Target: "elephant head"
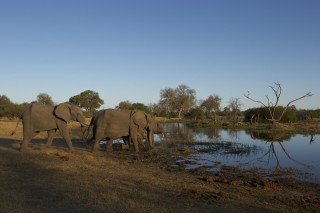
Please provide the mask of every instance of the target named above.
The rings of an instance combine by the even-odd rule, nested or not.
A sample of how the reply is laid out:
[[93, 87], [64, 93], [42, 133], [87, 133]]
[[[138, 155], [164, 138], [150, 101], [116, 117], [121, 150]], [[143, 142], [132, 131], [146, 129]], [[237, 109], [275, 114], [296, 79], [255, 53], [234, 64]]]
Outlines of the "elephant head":
[[[131, 112], [130, 119], [131, 119], [130, 124], [130, 129], [136, 129], [135, 135], [136, 134], [139, 132], [147, 131], [147, 139], [150, 146], [153, 147], [154, 145], [154, 131], [152, 127], [154, 120], [153, 116], [152, 116], [149, 114], [139, 110], [134, 110]], [[131, 134], [133, 133], [132, 131]]]
[[59, 105], [55, 107], [54, 112], [55, 115], [60, 119], [66, 122], [72, 121], [76, 121], [80, 123], [83, 126], [87, 126], [85, 123], [85, 119], [83, 115], [83, 113], [80, 107], [74, 105], [66, 102], [66, 103], [59, 104]]
[[63, 103], [62, 103], [55, 107], [54, 112], [55, 116], [59, 119], [62, 120], [67, 123], [70, 121], [75, 121], [80, 123], [81, 124], [81, 128], [83, 140], [85, 140], [85, 136], [86, 126], [85, 119], [83, 115], [83, 113], [80, 107], [79, 107], [67, 102]]
[[134, 110], [131, 118], [134, 124], [138, 126], [138, 131], [140, 132], [147, 131], [147, 138], [148, 142], [151, 147], [154, 147], [154, 132], [156, 124], [153, 116], [145, 112], [137, 110]]

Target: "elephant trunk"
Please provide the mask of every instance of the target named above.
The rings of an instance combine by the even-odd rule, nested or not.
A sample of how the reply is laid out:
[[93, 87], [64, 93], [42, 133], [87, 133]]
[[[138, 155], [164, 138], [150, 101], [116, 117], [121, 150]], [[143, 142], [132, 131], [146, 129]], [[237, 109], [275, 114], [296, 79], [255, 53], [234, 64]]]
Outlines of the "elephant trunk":
[[80, 129], [81, 127], [82, 137], [83, 141], [86, 142], [87, 136], [86, 138], [86, 133], [87, 127], [81, 124], [81, 125]]
[[83, 115], [78, 114], [77, 119], [76, 117], [76, 121], [80, 123], [81, 127], [80, 127], [81, 129], [83, 141], [86, 142], [87, 137], [85, 136], [87, 135], [85, 135], [88, 128], [88, 126], [85, 122], [85, 119]]
[[152, 130], [151, 130], [149, 131], [148, 132], [148, 140], [150, 147], [154, 147], [154, 134]]

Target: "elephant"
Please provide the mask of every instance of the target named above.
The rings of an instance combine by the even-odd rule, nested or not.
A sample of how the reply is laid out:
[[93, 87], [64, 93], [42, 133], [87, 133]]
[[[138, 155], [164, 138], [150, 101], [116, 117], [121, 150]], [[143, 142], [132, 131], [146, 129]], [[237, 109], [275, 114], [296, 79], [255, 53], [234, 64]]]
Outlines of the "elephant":
[[152, 148], [154, 146], [153, 131], [151, 126], [154, 121], [150, 115], [142, 111], [138, 110], [124, 110], [108, 109], [98, 111], [92, 118], [88, 129], [88, 133], [91, 125], [93, 128], [93, 135], [91, 139], [87, 143], [87, 144], [94, 140], [93, 153], [98, 149], [100, 140], [105, 138], [107, 141], [107, 151], [112, 151], [112, 142], [114, 139], [118, 139], [126, 137], [129, 137], [133, 143], [136, 152], [139, 152], [138, 140], [144, 133], [142, 132], [146, 131], [149, 144]]
[[[163, 125], [154, 121], [152, 121], [150, 125], [150, 127], [153, 131], [154, 134], [162, 134], [164, 137], [164, 132]], [[143, 139], [146, 139], [147, 141], [145, 148], [149, 149], [150, 148], [150, 144], [148, 140], [147, 133], [147, 131], [145, 130], [143, 131], [138, 133], [138, 142], [139, 140], [141, 145], [142, 144], [144, 146], [142, 142]], [[122, 149], [129, 149], [130, 147], [130, 142], [131, 138], [127, 136], [122, 137], [123, 140]], [[154, 119], [153, 116], [152, 119]]]
[[27, 108], [21, 116], [14, 130], [11, 134], [12, 135], [14, 134], [19, 124], [20, 120], [22, 120], [23, 126], [23, 140], [20, 149], [21, 152], [26, 151], [28, 144], [34, 136], [42, 131], [47, 131], [48, 134], [47, 147], [50, 147], [53, 141], [54, 133], [58, 130], [66, 142], [70, 151], [73, 151], [72, 143], [67, 126], [67, 123], [72, 120], [81, 123], [81, 130], [84, 131], [84, 127], [86, 126], [84, 117], [81, 108], [72, 104], [67, 102], [54, 106], [45, 105], [37, 102], [32, 102]]

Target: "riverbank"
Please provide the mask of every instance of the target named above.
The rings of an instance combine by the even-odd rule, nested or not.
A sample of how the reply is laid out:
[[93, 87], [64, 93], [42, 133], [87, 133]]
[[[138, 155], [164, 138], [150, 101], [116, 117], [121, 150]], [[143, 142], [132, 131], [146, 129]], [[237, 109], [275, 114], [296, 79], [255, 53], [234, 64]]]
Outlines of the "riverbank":
[[22, 124], [19, 125], [16, 135], [8, 136], [17, 123], [9, 121], [0, 121], [0, 180], [2, 184], [0, 192], [0, 212], [175, 212], [179, 211], [188, 212], [317, 212], [320, 208], [320, 185], [301, 182], [291, 179], [264, 178], [257, 172], [248, 173], [235, 169], [226, 167], [217, 174], [207, 173], [205, 166], [194, 170], [185, 170], [183, 164], [176, 162], [180, 157], [188, 155], [194, 151], [184, 147], [174, 146], [170, 143], [158, 143], [153, 150], [136, 154], [132, 151], [122, 151], [116, 144], [114, 153], [107, 153], [102, 150], [93, 154], [90, 150], [85, 148], [80, 138], [80, 133], [78, 125], [71, 123], [70, 130], [75, 148], [75, 152], [71, 154], [67, 151], [65, 142], [58, 134], [51, 149], [45, 149], [46, 133], [41, 133], [30, 144], [30, 149], [28, 153], [22, 153], [18, 151], [22, 137]]
[[[307, 121], [301, 121], [293, 123], [277, 123], [273, 124], [269, 123], [262, 123], [236, 122], [227, 122], [229, 121], [221, 122], [221, 121], [216, 123], [207, 120], [187, 121], [181, 121], [187, 123], [189, 126], [202, 128], [203, 127], [211, 127], [229, 129], [234, 129], [262, 131], [269, 131], [278, 132], [276, 131], [291, 133], [296, 133], [302, 134], [306, 133], [311, 134], [320, 134], [320, 120], [318, 119], [311, 119]], [[165, 122], [171, 122], [169, 121], [171, 120], [167, 121]]]

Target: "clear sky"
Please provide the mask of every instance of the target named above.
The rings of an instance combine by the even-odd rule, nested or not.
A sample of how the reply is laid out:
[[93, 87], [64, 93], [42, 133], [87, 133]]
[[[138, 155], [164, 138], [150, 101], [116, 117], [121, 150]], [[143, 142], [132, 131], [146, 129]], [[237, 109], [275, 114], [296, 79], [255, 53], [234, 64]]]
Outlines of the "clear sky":
[[222, 97], [222, 107], [226, 106], [230, 98], [240, 98], [244, 109], [260, 106], [246, 99], [243, 95], [249, 90], [253, 98], [265, 101], [265, 94], [273, 98], [271, 87], [277, 80], [283, 87], [281, 105], [308, 92], [313, 92], [313, 96], [295, 103], [297, 108], [310, 109], [320, 109], [320, 0], [156, 0], [0, 0], [0, 95], [7, 95], [12, 102], [20, 103], [34, 101], [39, 93], [48, 93], [56, 103], [67, 101], [71, 97], [89, 89], [99, 93], [104, 102], [104, 108], [114, 107], [121, 101], [140, 102], [145, 104], [156, 103], [160, 100], [160, 90], [166, 88], [175, 88], [183, 83], [196, 91], [198, 100], [204, 99], [213, 93]]

